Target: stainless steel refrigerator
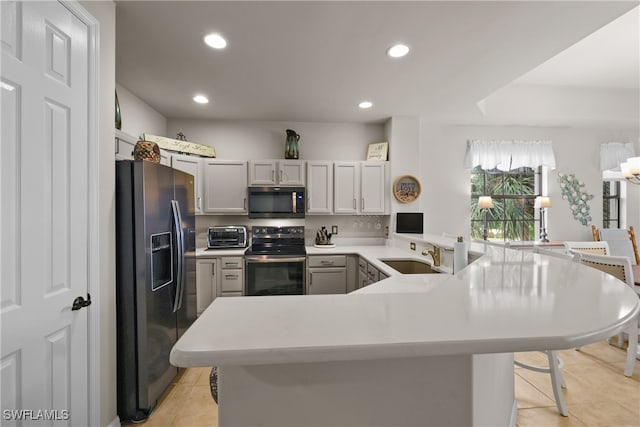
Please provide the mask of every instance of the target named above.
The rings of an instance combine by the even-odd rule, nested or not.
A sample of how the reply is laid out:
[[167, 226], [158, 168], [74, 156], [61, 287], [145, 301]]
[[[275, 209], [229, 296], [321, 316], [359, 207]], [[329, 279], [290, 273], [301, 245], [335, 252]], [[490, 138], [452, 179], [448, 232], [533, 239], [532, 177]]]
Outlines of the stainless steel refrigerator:
[[196, 317], [194, 176], [151, 161], [116, 161], [116, 246], [117, 372], [118, 414], [121, 421], [141, 421], [147, 418], [161, 396], [178, 373], [177, 369], [169, 364], [169, 354], [174, 344]]

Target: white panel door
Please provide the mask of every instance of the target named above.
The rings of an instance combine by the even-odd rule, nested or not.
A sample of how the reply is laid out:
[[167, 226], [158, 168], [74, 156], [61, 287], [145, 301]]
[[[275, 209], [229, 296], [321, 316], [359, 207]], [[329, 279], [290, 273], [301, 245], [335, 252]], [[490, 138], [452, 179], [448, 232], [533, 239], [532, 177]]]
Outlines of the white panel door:
[[386, 163], [376, 162], [361, 162], [361, 197], [360, 212], [363, 214], [384, 214], [386, 205], [386, 192], [388, 191], [385, 177]]
[[285, 186], [285, 185], [292, 186], [305, 186], [305, 161], [301, 160], [280, 160], [278, 163], [278, 181], [280, 185]]
[[[33, 421], [27, 411], [3, 418], [2, 425], [89, 425], [87, 308], [71, 311], [72, 303], [78, 295], [86, 298], [89, 278], [88, 259], [89, 196], [88, 151], [89, 130], [88, 69], [88, 28], [59, 2], [3, 2], [1, 6], [2, 28], [1, 98], [2, 153], [0, 159], [0, 209], [1, 345], [1, 405], [3, 410], [35, 410], [46, 410], [55, 422]], [[19, 415], [24, 416], [22, 421], [14, 420]]]
[[192, 206], [195, 206], [195, 213], [198, 214], [202, 213], [202, 209], [201, 176], [200, 158], [191, 156], [174, 154], [172, 157], [172, 167], [176, 169], [193, 175], [194, 179], [193, 183], [194, 193]]
[[272, 160], [263, 160], [261, 161], [249, 161], [249, 181], [250, 185], [275, 185], [277, 181], [276, 172], [276, 161]]
[[234, 214], [247, 212], [247, 162], [237, 161], [213, 160], [207, 160], [204, 164], [204, 213], [227, 213]]
[[321, 162], [311, 161], [307, 163], [307, 214], [332, 214], [333, 184], [333, 162]]
[[334, 213], [339, 214], [356, 214], [360, 211], [358, 206], [360, 197], [359, 190], [360, 186], [359, 175], [359, 164], [356, 162], [334, 162]]

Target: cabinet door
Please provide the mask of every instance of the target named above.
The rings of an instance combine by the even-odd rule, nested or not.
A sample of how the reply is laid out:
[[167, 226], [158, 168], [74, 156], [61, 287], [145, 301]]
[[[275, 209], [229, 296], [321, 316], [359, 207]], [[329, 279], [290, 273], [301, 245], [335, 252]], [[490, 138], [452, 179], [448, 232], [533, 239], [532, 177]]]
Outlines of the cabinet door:
[[307, 162], [307, 214], [329, 214], [332, 212], [333, 192], [333, 162]]
[[386, 210], [386, 196], [388, 189], [386, 183], [386, 170], [387, 164], [378, 162], [362, 162], [360, 166], [361, 168], [361, 188], [360, 213], [365, 214], [384, 214]]
[[121, 131], [115, 130], [116, 135], [115, 142], [115, 158], [119, 160], [133, 160], [133, 150], [138, 139]]
[[374, 283], [378, 281], [379, 281], [379, 271], [373, 265], [369, 264], [368, 263], [367, 268], [368, 284]]
[[200, 163], [200, 159], [195, 157], [180, 155], [172, 155], [172, 167], [176, 169], [190, 174], [194, 176], [194, 185], [193, 206], [195, 206], [195, 213], [202, 213], [201, 173]]
[[160, 160], [160, 164], [162, 164], [171, 167], [172, 165], [172, 155], [168, 154], [168, 152], [164, 150], [161, 149], [160, 152], [161, 156]]
[[268, 160], [264, 160], [260, 161], [249, 161], [249, 179], [250, 185], [274, 185], [277, 183], [276, 168], [276, 161]]
[[197, 315], [200, 315], [211, 303], [215, 299], [217, 291], [216, 260], [214, 259], [203, 259], [196, 262], [196, 299]]
[[206, 160], [204, 164], [204, 213], [226, 213], [235, 214], [247, 212], [247, 162], [236, 161]]
[[369, 282], [366, 270], [359, 269], [358, 272], [358, 288], [362, 288], [368, 286]]
[[359, 178], [359, 164], [355, 162], [334, 162], [334, 213], [341, 214], [357, 214], [359, 210], [358, 207], [360, 197], [359, 192], [360, 185]]
[[305, 186], [305, 162], [301, 160], [282, 160], [278, 162], [278, 181], [280, 185], [299, 186]]
[[308, 294], [312, 295], [325, 294], [346, 294], [346, 288], [347, 279], [346, 272], [346, 267], [341, 267], [337, 268], [319, 268], [309, 269], [308, 288]]
[[244, 271], [241, 269], [220, 269], [220, 290], [219, 295], [222, 296], [229, 292], [242, 294], [244, 286]]

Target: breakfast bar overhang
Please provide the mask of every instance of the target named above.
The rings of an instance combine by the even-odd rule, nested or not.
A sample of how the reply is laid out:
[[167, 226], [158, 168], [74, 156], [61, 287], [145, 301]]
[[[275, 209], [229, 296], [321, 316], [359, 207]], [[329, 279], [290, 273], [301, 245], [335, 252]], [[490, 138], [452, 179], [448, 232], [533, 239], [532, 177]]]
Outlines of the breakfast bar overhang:
[[516, 417], [513, 370], [513, 352], [568, 349], [605, 339], [635, 325], [640, 308], [640, 300], [632, 289], [608, 275], [575, 262], [507, 248], [485, 246], [484, 255], [455, 275], [398, 275], [347, 295], [217, 298], [172, 349], [171, 363], [179, 367], [219, 366], [219, 426], [269, 426], [514, 425]]

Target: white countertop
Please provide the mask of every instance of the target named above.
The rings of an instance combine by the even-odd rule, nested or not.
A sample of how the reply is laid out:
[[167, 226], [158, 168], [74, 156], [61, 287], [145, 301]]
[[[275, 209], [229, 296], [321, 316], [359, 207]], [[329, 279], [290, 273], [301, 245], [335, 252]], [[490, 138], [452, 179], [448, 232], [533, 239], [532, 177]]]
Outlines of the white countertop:
[[209, 258], [223, 256], [243, 256], [246, 248], [231, 249], [215, 249], [209, 250], [206, 248], [196, 248], [196, 257], [201, 258]]
[[171, 353], [171, 363], [180, 367], [268, 364], [390, 358], [397, 357], [510, 352], [578, 347], [616, 334], [640, 312], [640, 301], [634, 291], [613, 277], [577, 263], [517, 250], [481, 245], [486, 254], [456, 274], [401, 275], [379, 262], [378, 258], [412, 258], [411, 252], [385, 246], [362, 247], [308, 248], [308, 255], [336, 253], [357, 253], [392, 276], [348, 295], [270, 296], [216, 299], [178, 341]]

